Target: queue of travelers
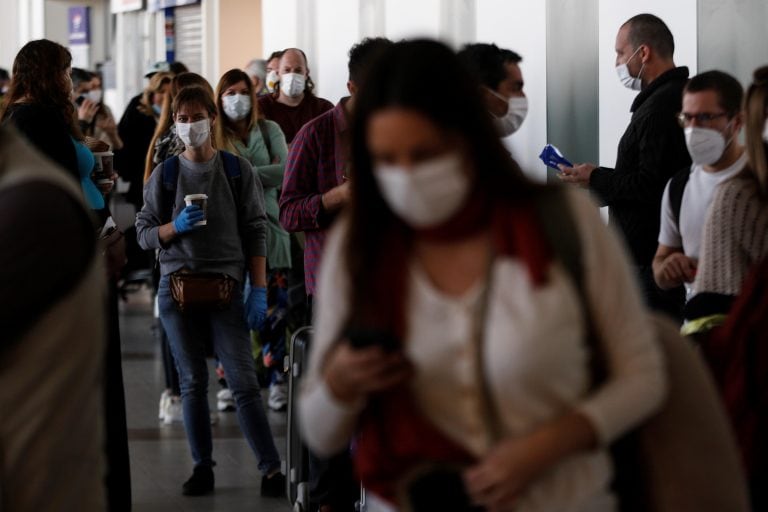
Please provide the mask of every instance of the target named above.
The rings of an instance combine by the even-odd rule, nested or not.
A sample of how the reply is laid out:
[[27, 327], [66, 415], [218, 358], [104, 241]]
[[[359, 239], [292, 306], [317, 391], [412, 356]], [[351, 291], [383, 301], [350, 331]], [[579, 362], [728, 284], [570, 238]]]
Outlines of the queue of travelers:
[[[621, 24], [616, 35], [616, 69], [620, 83], [637, 92], [613, 168], [590, 163], [558, 166], [558, 186], [532, 182], [501, 142], [519, 130], [529, 113], [520, 54], [490, 43], [470, 43], [456, 51], [437, 41], [366, 38], [349, 49], [347, 90], [336, 105], [316, 94], [305, 51], [290, 47], [223, 73], [215, 85], [179, 63], [157, 63], [147, 70], [145, 90], [130, 100], [119, 121], [104, 101], [102, 76], [73, 66], [69, 50], [49, 40], [31, 41], [20, 50], [2, 94], [0, 146], [0, 224], [3, 258], [0, 300], [10, 314], [0, 324], [9, 337], [0, 346], [0, 404], [14, 404], [7, 391], [29, 380], [16, 365], [35, 366], [40, 408], [0, 422], [0, 503], [12, 510], [54, 510], [42, 490], [66, 510], [131, 510], [131, 489], [120, 345], [118, 290], [126, 271], [126, 249], [155, 262], [153, 284], [165, 376], [158, 417], [166, 423], [183, 422], [193, 465], [180, 493], [195, 497], [215, 492], [215, 477], [207, 357], [218, 360], [218, 410], [236, 412], [244, 437], [259, 463], [261, 496], [284, 499], [288, 484], [265, 410], [286, 410], [289, 378], [282, 366], [290, 336], [302, 323], [314, 327], [308, 373], [295, 390], [302, 438], [310, 449], [310, 509], [325, 512], [353, 511], [363, 484], [367, 510], [624, 511], [624, 492], [611, 483], [624, 468], [610, 448], [666, 411], [677, 392], [666, 362], [667, 343], [649, 322], [648, 311], [663, 312], [702, 355], [734, 434], [712, 441], [740, 454], [743, 470], [730, 475], [733, 491], [756, 511], [768, 506], [768, 403], [768, 359], [765, 291], [768, 257], [768, 66], [757, 69], [746, 92], [735, 77], [715, 69], [694, 75], [675, 63], [673, 34], [659, 17], [642, 13]], [[135, 225], [122, 233], [109, 210], [118, 175], [130, 184], [125, 199], [136, 208]], [[56, 370], [34, 355], [37, 350], [72, 355]], [[42, 237], [32, 223], [46, 211], [54, 231]], [[36, 426], [32, 438], [18, 435], [21, 422]], [[440, 88], [425, 88], [416, 76], [429, 76]], [[63, 447], [61, 428], [78, 432]], [[572, 255], [558, 238], [568, 239], [580, 251]], [[77, 404], [61, 398], [62, 387], [78, 398]], [[606, 227], [597, 206], [610, 208]]]

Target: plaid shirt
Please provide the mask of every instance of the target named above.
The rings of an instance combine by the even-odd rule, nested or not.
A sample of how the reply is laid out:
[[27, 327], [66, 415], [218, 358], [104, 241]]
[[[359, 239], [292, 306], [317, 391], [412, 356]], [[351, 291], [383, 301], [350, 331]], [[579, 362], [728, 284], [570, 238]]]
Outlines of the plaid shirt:
[[321, 115], [304, 125], [293, 140], [288, 156], [283, 181], [280, 202], [280, 223], [289, 232], [305, 231], [306, 240], [304, 256], [306, 290], [308, 295], [314, 295], [316, 274], [322, 252], [327, 230], [335, 216], [326, 212], [322, 206], [322, 195], [330, 190], [343, 183], [348, 161], [347, 144], [348, 124], [344, 107], [348, 98], [343, 98], [333, 109]]

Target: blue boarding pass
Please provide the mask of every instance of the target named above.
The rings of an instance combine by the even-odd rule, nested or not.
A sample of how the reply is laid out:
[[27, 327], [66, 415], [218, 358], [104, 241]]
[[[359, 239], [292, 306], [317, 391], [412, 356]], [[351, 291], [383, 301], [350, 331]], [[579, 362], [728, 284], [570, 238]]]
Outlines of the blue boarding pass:
[[573, 168], [573, 164], [564, 157], [558, 148], [548, 143], [544, 148], [539, 156], [540, 159], [549, 167], [559, 170], [558, 165], [562, 164]]

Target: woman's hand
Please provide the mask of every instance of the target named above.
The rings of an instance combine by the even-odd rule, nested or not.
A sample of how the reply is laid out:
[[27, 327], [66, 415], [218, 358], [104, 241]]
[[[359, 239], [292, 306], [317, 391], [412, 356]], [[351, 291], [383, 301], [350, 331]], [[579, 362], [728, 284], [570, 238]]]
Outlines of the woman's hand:
[[543, 426], [527, 435], [502, 441], [492, 448], [483, 460], [465, 472], [464, 478], [468, 493], [475, 503], [483, 506], [491, 512], [501, 512], [513, 509], [520, 496], [532, 482], [548, 469], [570, 455], [594, 448], [597, 443], [597, 434], [589, 420], [579, 412], [571, 412]]
[[371, 393], [385, 390], [407, 381], [411, 376], [413, 372], [412, 366], [400, 351], [388, 353], [378, 346], [357, 349], [352, 347], [347, 341], [343, 341], [330, 352], [326, 362], [323, 374], [327, 385], [334, 397], [347, 404], [353, 404], [365, 398]]
[[505, 440], [495, 446], [481, 462], [466, 471], [464, 477], [468, 492], [474, 503], [482, 506], [491, 512], [513, 510], [521, 494], [528, 486], [550, 463], [547, 454], [534, 435]]
[[99, 109], [99, 104], [93, 102], [86, 97], [78, 107], [77, 111], [78, 119], [87, 123], [91, 123], [93, 120]]

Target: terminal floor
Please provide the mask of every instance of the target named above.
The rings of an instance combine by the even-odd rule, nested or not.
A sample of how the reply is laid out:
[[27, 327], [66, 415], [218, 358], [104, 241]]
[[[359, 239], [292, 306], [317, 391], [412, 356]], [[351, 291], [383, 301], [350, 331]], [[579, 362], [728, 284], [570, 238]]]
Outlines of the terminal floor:
[[[163, 368], [159, 348], [152, 331], [153, 320], [148, 291], [144, 290], [128, 295], [128, 301], [121, 304], [121, 328], [123, 364], [131, 467], [133, 506], [135, 512], [183, 511], [230, 512], [248, 511], [271, 512], [288, 512], [290, 508], [286, 499], [261, 498], [259, 494], [260, 476], [255, 456], [248, 446], [240, 431], [235, 413], [218, 413], [218, 423], [213, 427], [216, 488], [212, 495], [200, 497], [186, 497], [181, 495], [181, 485], [191, 475], [192, 465], [183, 424], [166, 425], [158, 420], [158, 401], [164, 386]], [[269, 411], [268, 416], [281, 457], [285, 457], [286, 414]], [[216, 407], [215, 395], [219, 387], [211, 370], [209, 402], [213, 411]]]

